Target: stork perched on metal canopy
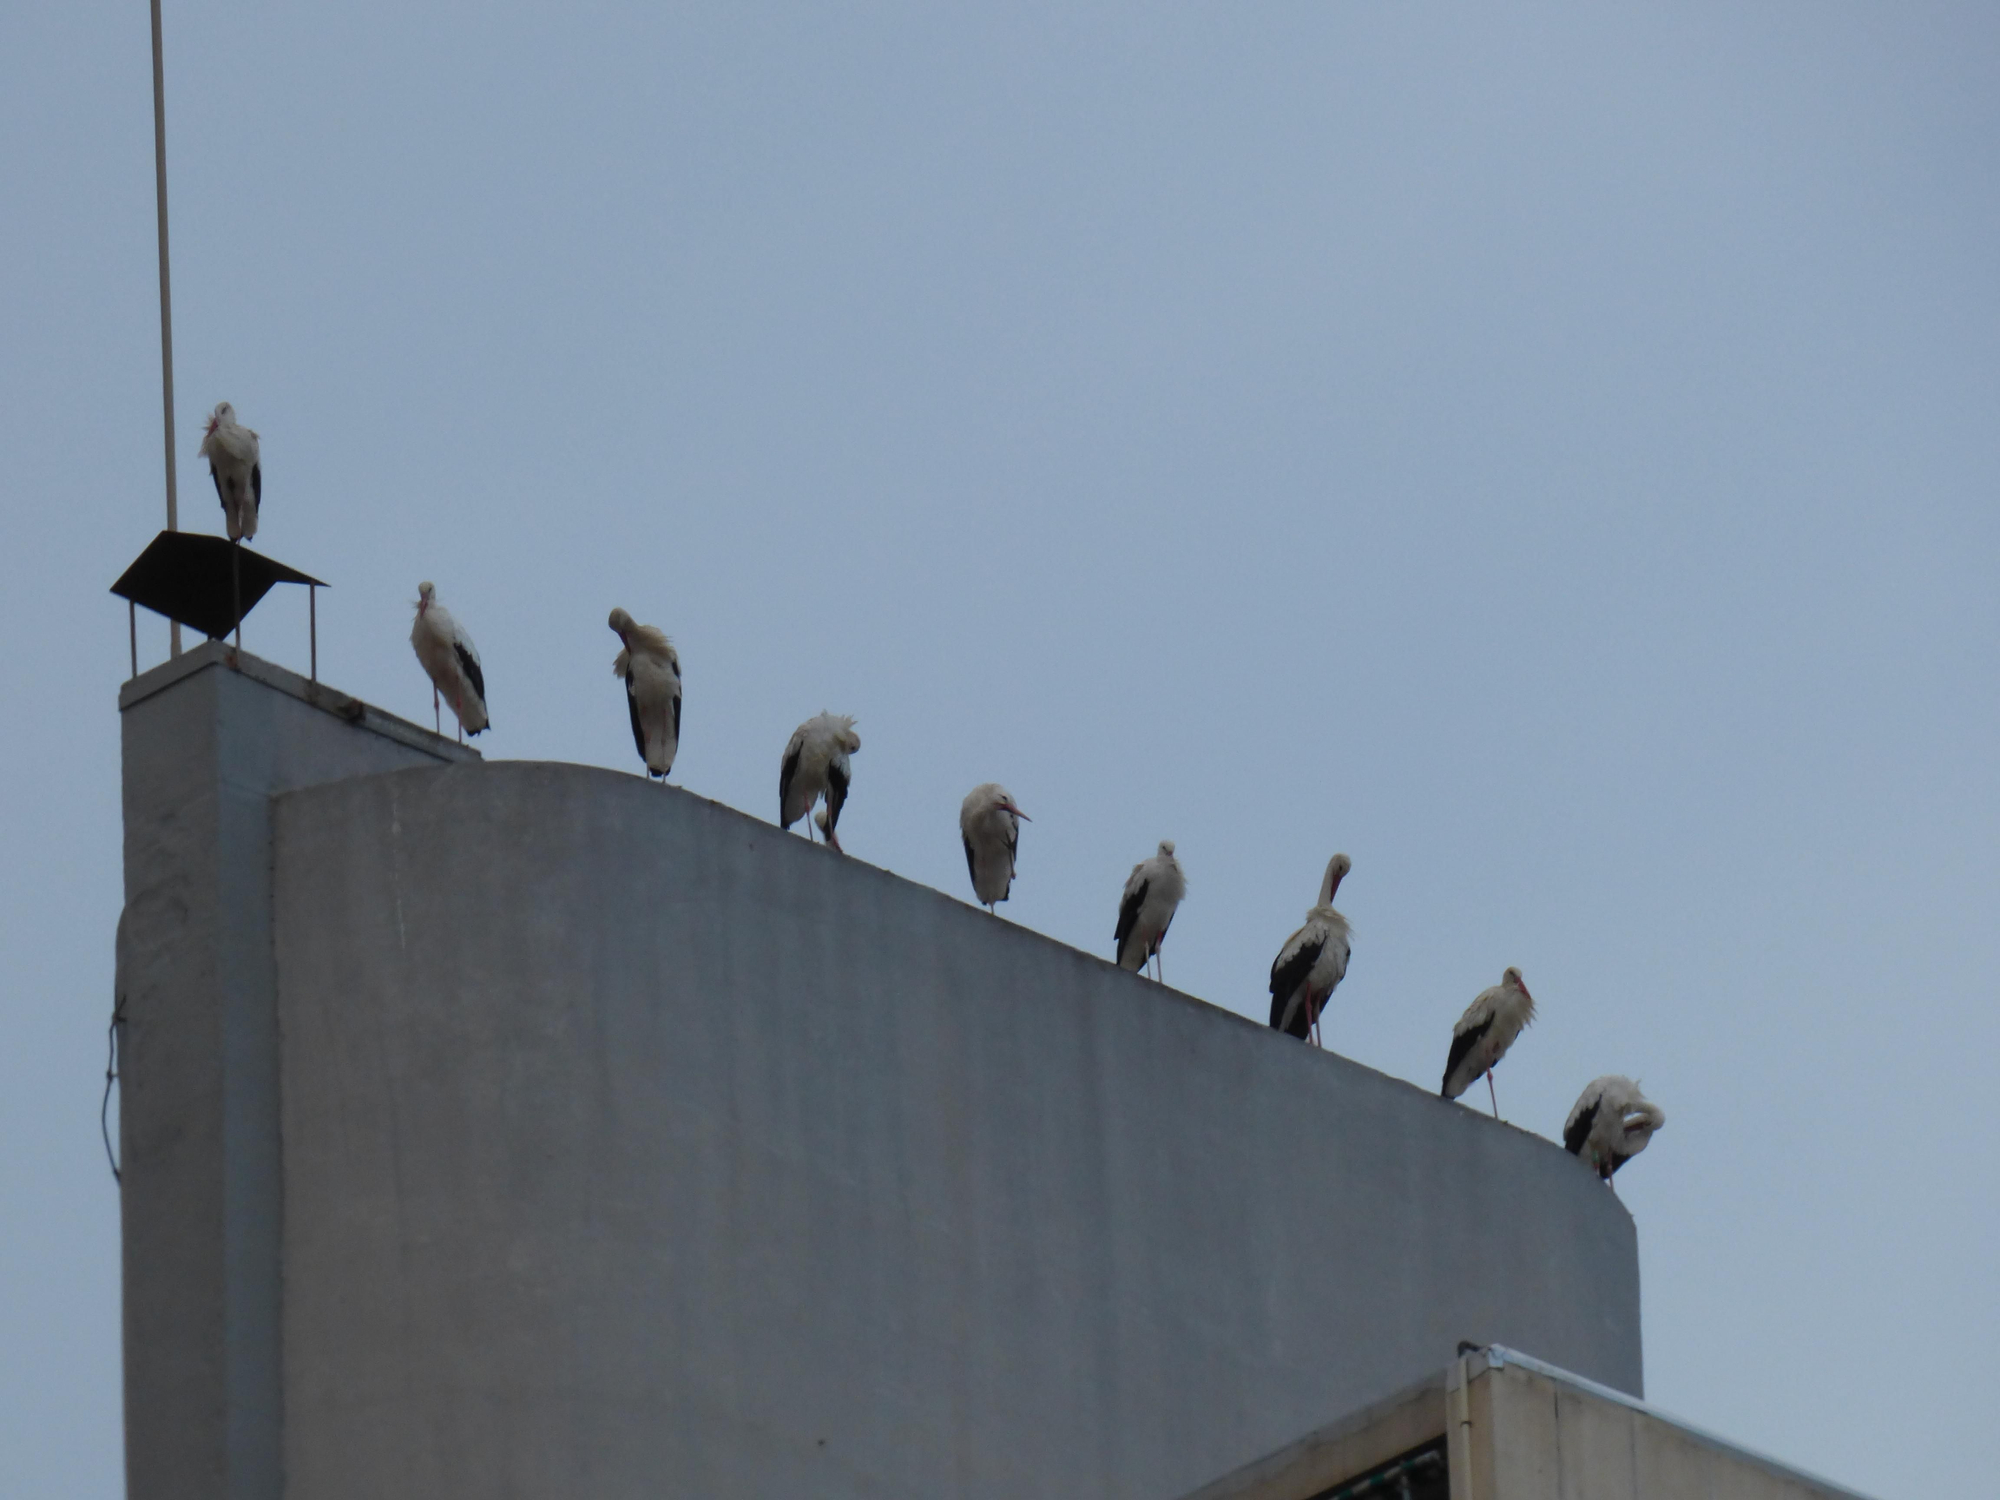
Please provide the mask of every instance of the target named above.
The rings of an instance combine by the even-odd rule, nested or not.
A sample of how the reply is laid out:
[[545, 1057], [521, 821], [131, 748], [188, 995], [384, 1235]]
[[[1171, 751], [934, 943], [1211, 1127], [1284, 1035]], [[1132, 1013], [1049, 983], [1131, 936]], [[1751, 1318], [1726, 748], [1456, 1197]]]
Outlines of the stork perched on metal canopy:
[[466, 631], [443, 606], [436, 603], [434, 583], [421, 582], [410, 643], [434, 687], [434, 719], [441, 734], [440, 695], [453, 707], [463, 737], [480, 733], [489, 727], [482, 667], [477, 649]]
[[1635, 1081], [1622, 1075], [1604, 1075], [1592, 1081], [1582, 1093], [1565, 1123], [1563, 1142], [1566, 1149], [1592, 1166], [1607, 1184], [1620, 1167], [1646, 1148], [1655, 1132], [1664, 1126], [1666, 1115], [1657, 1105], [1646, 1099]]
[[959, 823], [970, 876], [976, 898], [991, 911], [1009, 897], [1015, 867], [1020, 821], [1031, 821], [1003, 786], [989, 781], [976, 787], [962, 801]]
[[1270, 974], [1270, 1027], [1320, 1046], [1319, 1022], [1321, 1010], [1346, 973], [1351, 951], [1351, 935], [1348, 922], [1331, 904], [1341, 882], [1351, 869], [1351, 861], [1345, 853], [1337, 853], [1328, 861], [1315, 905], [1307, 912], [1304, 924], [1287, 939], [1273, 963]]
[[1535, 1004], [1517, 967], [1507, 967], [1499, 984], [1481, 991], [1454, 1026], [1453, 1039], [1441, 1086], [1441, 1098], [1457, 1099], [1482, 1073], [1487, 1078], [1494, 1117], [1499, 1119], [1492, 1070], [1521, 1032], [1535, 1017]]
[[813, 810], [814, 804], [824, 797], [825, 817], [817, 822], [829, 846], [842, 853], [835, 829], [851, 783], [851, 754], [858, 752], [861, 743], [852, 717], [824, 712], [798, 726], [787, 744], [781, 763], [780, 788], [780, 826], [786, 829]]
[[1158, 953], [1186, 890], [1186, 881], [1171, 840], [1160, 841], [1156, 854], [1134, 866], [1124, 887], [1115, 934], [1117, 964], [1130, 971], [1139, 972], [1150, 957], [1156, 964], [1155, 978], [1163, 983], [1163, 967], [1158, 964]]
[[666, 780], [676, 757], [682, 717], [682, 683], [678, 653], [668, 637], [658, 627], [637, 624], [624, 608], [613, 608], [608, 625], [624, 643], [614, 662], [614, 672], [625, 684], [634, 743], [650, 777]]
[[238, 423], [233, 406], [225, 400], [216, 406], [207, 421], [198, 455], [207, 459], [226, 522], [227, 535], [232, 542], [253, 539], [257, 532], [261, 493], [260, 439], [256, 432]]

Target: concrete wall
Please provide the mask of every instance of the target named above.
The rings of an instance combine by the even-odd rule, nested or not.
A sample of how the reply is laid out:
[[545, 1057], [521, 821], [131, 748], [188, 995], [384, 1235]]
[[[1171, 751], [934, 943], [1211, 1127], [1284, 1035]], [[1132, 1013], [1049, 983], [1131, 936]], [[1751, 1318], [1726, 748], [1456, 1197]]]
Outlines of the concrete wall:
[[1522, 1345], [1631, 1392], [1641, 1381], [1634, 1227], [1617, 1200], [1557, 1146], [1206, 1005], [683, 791], [596, 769], [518, 763], [397, 771], [290, 791], [275, 802], [275, 927], [283, 1153], [283, 1463], [291, 1500], [362, 1496], [1173, 1496], [1446, 1364], [1462, 1338]]
[[1419, 1384], [1318, 1430], [1187, 1495], [1182, 1500], [1324, 1500], [1414, 1450], [1442, 1441], [1447, 1448], [1451, 1500], [1826, 1500], [1863, 1500], [1854, 1492], [1729, 1443], [1618, 1392], [1510, 1349], [1495, 1346], [1471, 1352]]
[[1553, 1368], [1497, 1348], [1468, 1358], [1447, 1374], [1446, 1404], [1453, 1429], [1453, 1495], [1468, 1500], [1556, 1500], [1575, 1495], [1601, 1500], [1823, 1500], [1863, 1500], [1853, 1492], [1748, 1451]]
[[212, 642], [125, 684], [122, 693], [125, 906], [119, 925], [117, 984], [122, 1015], [121, 1127], [127, 1491], [135, 1500], [270, 1497], [280, 1494], [280, 1158], [278, 1137], [276, 993], [270, 906], [270, 794], [336, 777], [476, 757], [451, 743], [248, 655], [230, 671], [224, 646]]

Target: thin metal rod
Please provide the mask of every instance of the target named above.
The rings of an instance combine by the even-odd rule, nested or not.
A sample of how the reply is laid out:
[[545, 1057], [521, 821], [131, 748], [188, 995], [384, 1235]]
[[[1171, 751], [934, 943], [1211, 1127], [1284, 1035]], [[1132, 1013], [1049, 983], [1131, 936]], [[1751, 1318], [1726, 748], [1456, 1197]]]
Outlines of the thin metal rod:
[[136, 618], [136, 603], [128, 600], [128, 624], [130, 635], [131, 667], [131, 677], [137, 677]]
[[[151, 0], [151, 12], [158, 252], [159, 271], [167, 530], [177, 531], [176, 431], [174, 400], [164, 98], [163, 38], [161, 0]], [[182, 649], [180, 625], [177, 621], [171, 623], [171, 655], [177, 657]]]
[[310, 679], [315, 685], [317, 682], [316, 608], [316, 585], [309, 585], [309, 625], [310, 657]]

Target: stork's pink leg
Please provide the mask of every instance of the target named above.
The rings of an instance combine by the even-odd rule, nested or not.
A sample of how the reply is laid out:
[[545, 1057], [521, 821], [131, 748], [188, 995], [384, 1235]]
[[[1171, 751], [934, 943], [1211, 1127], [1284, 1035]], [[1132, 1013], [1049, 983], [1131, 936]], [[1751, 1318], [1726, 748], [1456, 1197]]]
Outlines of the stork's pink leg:
[[1492, 1070], [1489, 1068], [1486, 1073], [1486, 1080], [1489, 1085], [1489, 1092], [1494, 1118], [1499, 1119], [1497, 1108], [1497, 1092], [1495, 1094]]
[[434, 716], [434, 724], [437, 732], [441, 735], [441, 713], [440, 696], [438, 690], [434, 684], [433, 694]]

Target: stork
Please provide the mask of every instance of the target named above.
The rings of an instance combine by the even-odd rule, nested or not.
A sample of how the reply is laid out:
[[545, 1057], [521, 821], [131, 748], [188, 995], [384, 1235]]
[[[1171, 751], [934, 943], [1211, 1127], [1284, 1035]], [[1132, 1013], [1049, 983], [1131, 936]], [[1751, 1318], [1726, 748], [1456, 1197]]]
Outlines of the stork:
[[226, 401], [217, 404], [207, 421], [198, 455], [207, 459], [226, 521], [227, 534], [232, 543], [255, 538], [261, 497], [260, 443], [258, 433], [239, 424], [232, 405]]
[[969, 872], [976, 898], [997, 916], [996, 904], [1008, 900], [1014, 874], [1020, 822], [1030, 820], [1002, 785], [990, 782], [975, 787], [962, 801], [959, 823]]
[[656, 626], [638, 625], [624, 608], [613, 608], [608, 623], [624, 644], [613, 663], [614, 674], [624, 680], [635, 745], [650, 777], [658, 777], [663, 785], [676, 757], [682, 716], [682, 684], [678, 654], [668, 637]]
[[1454, 1027], [1453, 1039], [1441, 1087], [1442, 1098], [1456, 1099], [1482, 1074], [1486, 1075], [1494, 1117], [1498, 1120], [1497, 1099], [1491, 1071], [1535, 1014], [1535, 1005], [1518, 968], [1507, 967], [1499, 984], [1480, 991]]
[[[1160, 841], [1156, 854], [1134, 866], [1124, 887], [1115, 935], [1117, 964], [1128, 971], [1139, 972], [1149, 958], [1157, 959], [1163, 940], [1187, 888], [1184, 873], [1175, 856], [1175, 844], [1169, 840]], [[1156, 971], [1155, 978], [1163, 983], [1163, 966]]]
[[240, 559], [236, 548], [256, 535], [261, 493], [260, 441], [256, 432], [238, 424], [232, 404], [224, 400], [215, 407], [206, 424], [198, 455], [206, 457], [225, 517], [227, 535], [231, 543], [232, 605], [236, 628], [236, 647], [240, 651], [241, 609]]
[[466, 630], [435, 599], [435, 585], [429, 581], [421, 582], [411, 640], [416, 656], [434, 685], [434, 719], [441, 734], [440, 695], [451, 704], [459, 723], [461, 744], [466, 735], [476, 735], [489, 727], [482, 668], [478, 652]]
[[824, 713], [799, 725], [788, 741], [781, 764], [780, 787], [780, 826], [787, 829], [801, 818], [807, 816], [822, 797], [825, 801], [825, 816], [817, 822], [829, 846], [843, 854], [835, 830], [851, 781], [850, 756], [861, 748], [853, 717]]
[[1637, 1083], [1623, 1075], [1606, 1075], [1593, 1080], [1580, 1095], [1565, 1124], [1563, 1142], [1566, 1149], [1593, 1167], [1608, 1185], [1616, 1171], [1648, 1145], [1653, 1134], [1665, 1125], [1664, 1111], [1643, 1096]]
[[1304, 924], [1287, 939], [1273, 963], [1270, 974], [1270, 1027], [1320, 1046], [1319, 1021], [1321, 1010], [1346, 973], [1351, 951], [1351, 931], [1345, 917], [1332, 907], [1333, 897], [1352, 864], [1345, 853], [1335, 853], [1325, 869], [1316, 904], [1307, 912]]

